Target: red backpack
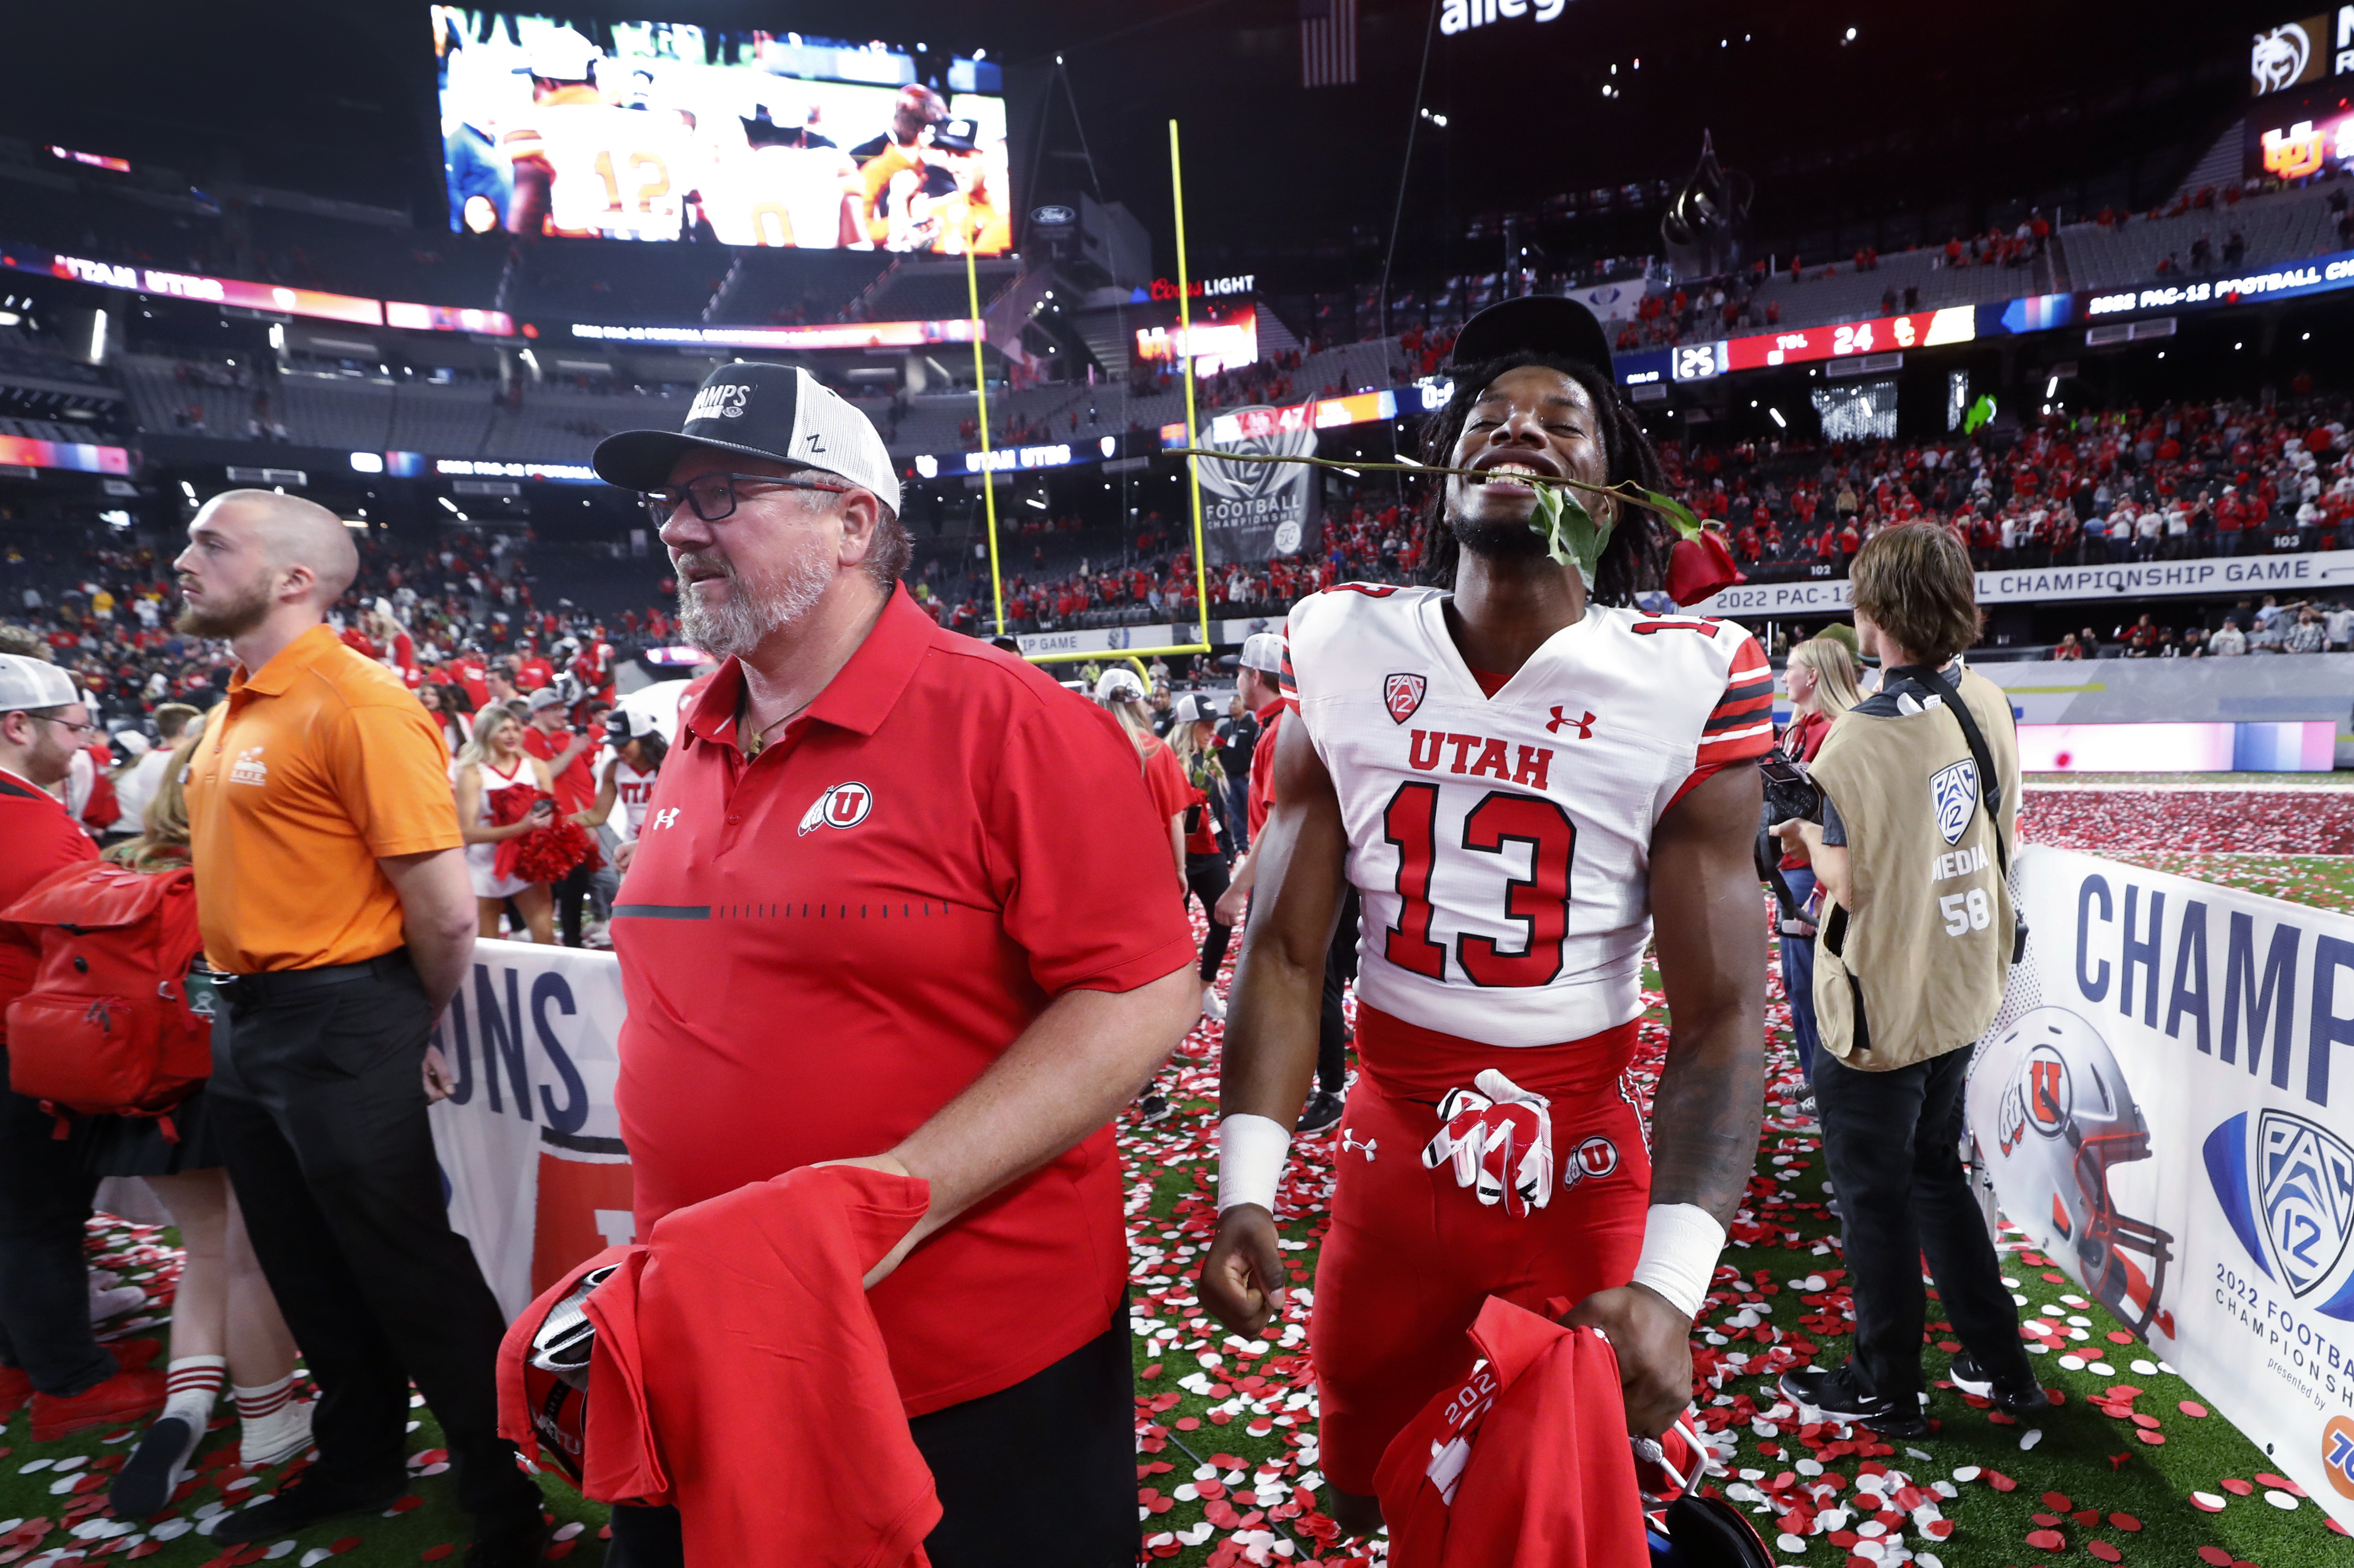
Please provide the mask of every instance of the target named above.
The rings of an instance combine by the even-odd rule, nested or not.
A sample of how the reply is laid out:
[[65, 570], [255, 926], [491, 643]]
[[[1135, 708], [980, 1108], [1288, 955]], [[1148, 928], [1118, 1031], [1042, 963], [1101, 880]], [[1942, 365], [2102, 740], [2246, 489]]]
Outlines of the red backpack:
[[178, 1141], [167, 1113], [211, 1073], [209, 993], [192, 1002], [189, 972], [201, 949], [192, 869], [150, 874], [99, 861], [68, 867], [44, 880], [0, 915], [38, 938], [40, 958], [31, 988], [5, 1011], [10, 1086], [58, 1118], [56, 1137], [68, 1136], [68, 1113], [157, 1117], [167, 1139]]

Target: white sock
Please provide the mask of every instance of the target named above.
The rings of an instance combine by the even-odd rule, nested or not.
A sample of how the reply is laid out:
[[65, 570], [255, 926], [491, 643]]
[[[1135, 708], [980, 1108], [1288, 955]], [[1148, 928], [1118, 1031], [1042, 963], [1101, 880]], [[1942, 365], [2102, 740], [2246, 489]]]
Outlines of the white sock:
[[233, 1389], [241, 1420], [240, 1459], [247, 1466], [278, 1462], [308, 1446], [312, 1404], [292, 1398], [292, 1374], [270, 1384]]
[[161, 1415], [183, 1419], [197, 1435], [204, 1433], [227, 1377], [227, 1362], [220, 1355], [174, 1358], [167, 1366], [167, 1401]]

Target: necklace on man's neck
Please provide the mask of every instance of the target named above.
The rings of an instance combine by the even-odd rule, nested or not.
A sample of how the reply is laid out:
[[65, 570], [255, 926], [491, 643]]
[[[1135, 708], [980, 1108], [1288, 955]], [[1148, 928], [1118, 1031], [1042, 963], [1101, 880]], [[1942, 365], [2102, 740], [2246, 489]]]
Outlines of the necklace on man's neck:
[[[755, 758], [764, 749], [769, 732], [801, 714], [817, 699], [813, 696], [802, 704], [752, 734], [743, 747], [748, 758]], [[741, 734], [743, 718], [748, 715], [749, 701], [748, 694], [739, 700], [747, 713], [739, 715], [738, 726]]]

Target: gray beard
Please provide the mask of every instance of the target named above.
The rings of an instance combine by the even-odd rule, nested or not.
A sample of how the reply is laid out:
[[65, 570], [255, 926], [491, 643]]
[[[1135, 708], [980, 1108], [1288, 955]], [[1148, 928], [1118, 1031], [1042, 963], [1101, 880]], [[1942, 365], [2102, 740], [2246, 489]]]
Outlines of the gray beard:
[[790, 563], [771, 580], [754, 587], [728, 562], [719, 562], [730, 591], [725, 603], [716, 608], [707, 607], [689, 585], [682, 585], [679, 597], [679, 627], [685, 640], [717, 661], [747, 655], [775, 631], [803, 619], [815, 609], [833, 577], [832, 564], [811, 553]]

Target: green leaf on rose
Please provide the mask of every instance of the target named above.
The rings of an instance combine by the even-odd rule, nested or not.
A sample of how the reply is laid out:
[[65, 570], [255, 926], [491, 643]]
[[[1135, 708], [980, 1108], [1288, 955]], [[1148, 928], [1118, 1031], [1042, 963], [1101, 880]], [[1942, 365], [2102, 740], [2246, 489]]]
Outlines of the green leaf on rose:
[[1661, 493], [1637, 487], [1637, 493], [1645, 506], [1660, 515], [1682, 538], [1696, 538], [1702, 531], [1702, 524], [1690, 508], [1681, 502]]
[[1589, 592], [1593, 589], [1599, 558], [1613, 531], [1609, 525], [1599, 524], [1566, 487], [1541, 482], [1535, 486], [1535, 518], [1532, 525], [1546, 535], [1550, 557], [1559, 564], [1576, 566]]

